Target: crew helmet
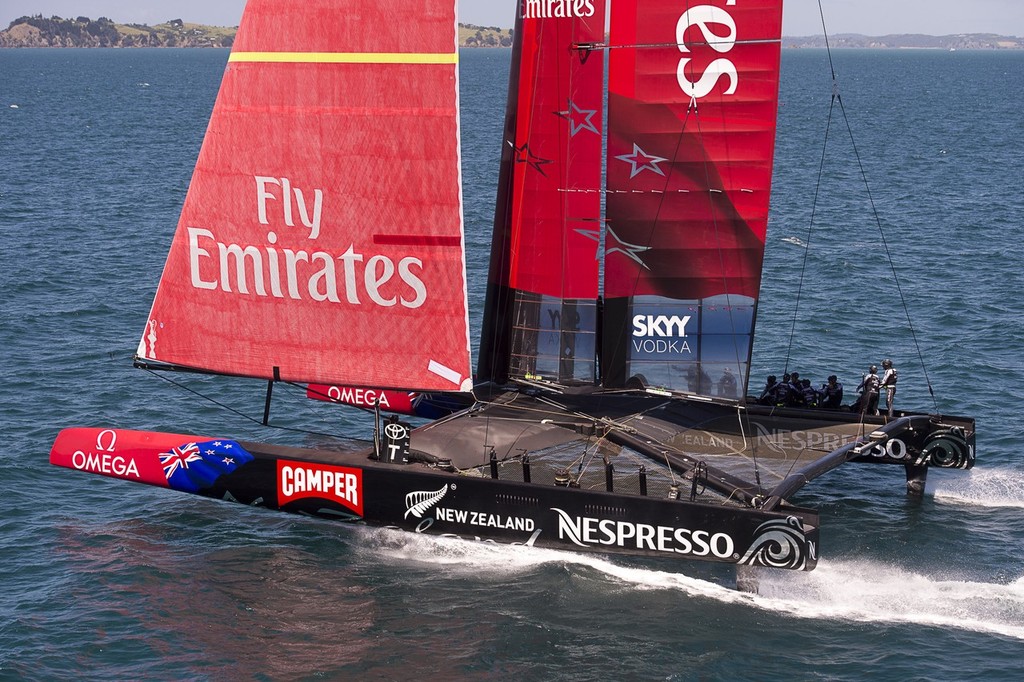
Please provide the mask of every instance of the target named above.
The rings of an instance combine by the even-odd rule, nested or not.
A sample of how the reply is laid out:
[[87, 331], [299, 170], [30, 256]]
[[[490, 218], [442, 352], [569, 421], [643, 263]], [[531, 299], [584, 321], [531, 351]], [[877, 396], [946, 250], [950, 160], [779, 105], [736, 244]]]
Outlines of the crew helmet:
[[872, 373], [876, 373], [877, 371], [877, 366], [873, 365], [871, 365], [869, 369], [869, 372]]
[[882, 367], [885, 368], [891, 368], [893, 363], [891, 359], [886, 359], [882, 361]]

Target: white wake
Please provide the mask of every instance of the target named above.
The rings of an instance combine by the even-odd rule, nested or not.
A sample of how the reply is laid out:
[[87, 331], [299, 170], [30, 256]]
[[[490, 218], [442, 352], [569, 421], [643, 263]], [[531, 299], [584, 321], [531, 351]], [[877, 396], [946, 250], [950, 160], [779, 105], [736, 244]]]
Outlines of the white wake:
[[936, 502], [994, 508], [1003, 507], [1024, 509], [1024, 473], [1010, 468], [972, 470], [966, 475], [945, 479], [939, 479], [933, 484], [930, 480], [926, 491], [932, 494]]
[[940, 579], [910, 572], [884, 563], [869, 561], [823, 561], [811, 572], [758, 570], [759, 593], [747, 593], [705, 580], [671, 572], [621, 565], [601, 556], [546, 549], [453, 539], [377, 529], [365, 534], [376, 553], [387, 561], [444, 566], [447, 575], [516, 575], [553, 562], [568, 567], [585, 567], [603, 574], [619, 585], [638, 590], [665, 590], [721, 603], [738, 604], [799, 618], [892, 624], [913, 624], [994, 634], [1024, 641], [1024, 576], [1009, 584], [987, 583]]

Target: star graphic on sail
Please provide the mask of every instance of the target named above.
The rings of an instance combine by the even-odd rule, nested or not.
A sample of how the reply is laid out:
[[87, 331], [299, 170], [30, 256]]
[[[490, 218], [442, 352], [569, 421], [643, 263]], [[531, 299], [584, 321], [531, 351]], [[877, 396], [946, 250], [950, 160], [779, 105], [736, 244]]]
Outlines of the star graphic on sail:
[[570, 100], [568, 109], [564, 111], [555, 112], [557, 116], [566, 119], [570, 125], [570, 137], [575, 137], [579, 132], [584, 130], [592, 132], [600, 136], [600, 132], [592, 120], [597, 113], [597, 109], [582, 109]]
[[595, 230], [582, 228], [578, 228], [573, 231], [582, 236], [595, 242], [595, 260], [599, 260], [601, 256], [600, 251], [600, 230]]
[[541, 166], [547, 164], [551, 163], [551, 161], [538, 156], [534, 154], [527, 143], [520, 146], [516, 146], [510, 141], [509, 143], [515, 151], [515, 163], [526, 163], [537, 170], [541, 175], [546, 176]]
[[620, 155], [614, 158], [632, 164], [630, 179], [634, 178], [638, 174], [645, 170], [650, 170], [662, 176], [666, 176], [664, 172], [657, 164], [666, 161], [668, 159], [648, 154], [641, 149], [638, 144], [634, 143], [632, 154]]
[[650, 250], [652, 247], [631, 244], [620, 239], [613, 229], [609, 226], [606, 231], [606, 235], [605, 254], [606, 258], [611, 254], [617, 252], [625, 255], [639, 264], [646, 270], [650, 270], [650, 268], [637, 254]]

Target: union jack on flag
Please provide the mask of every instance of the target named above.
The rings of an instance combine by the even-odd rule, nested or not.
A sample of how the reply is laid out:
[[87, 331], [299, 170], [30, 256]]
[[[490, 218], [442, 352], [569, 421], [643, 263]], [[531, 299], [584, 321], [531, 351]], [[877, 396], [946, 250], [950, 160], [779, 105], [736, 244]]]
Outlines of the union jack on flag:
[[170, 488], [193, 493], [213, 487], [218, 479], [253, 460], [253, 456], [236, 442], [228, 440], [215, 440], [200, 442], [190, 442], [171, 449], [158, 455]]
[[169, 480], [179, 468], [188, 469], [191, 462], [202, 461], [197, 444], [193, 442], [172, 449], [166, 453], [161, 453], [159, 456], [166, 478]]

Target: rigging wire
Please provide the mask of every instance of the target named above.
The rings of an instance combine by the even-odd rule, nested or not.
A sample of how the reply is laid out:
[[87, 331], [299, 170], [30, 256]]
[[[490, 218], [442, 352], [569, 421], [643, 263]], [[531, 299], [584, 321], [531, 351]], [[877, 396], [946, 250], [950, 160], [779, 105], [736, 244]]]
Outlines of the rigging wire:
[[[335, 438], [345, 440], [357, 440], [350, 437], [334, 433], [316, 431], [308, 429], [302, 429], [277, 425], [268, 423], [264, 423], [262, 419], [257, 419], [246, 414], [194, 389], [163, 374], [152, 369], [142, 368], [147, 372], [174, 386], [199, 398], [217, 406], [232, 414], [265, 428], [271, 428], [287, 432]], [[297, 387], [293, 382], [281, 382], [290, 386]]]
[[[823, 171], [826, 158], [827, 148], [835, 102], [838, 95], [837, 88], [835, 88], [830, 106], [822, 149], [817, 181], [812, 202], [811, 215], [807, 230], [807, 236], [804, 246], [804, 251], [792, 320], [791, 329], [784, 368], [784, 374], [788, 374], [802, 293], [803, 284], [805, 278], [816, 211], [821, 188]], [[833, 80], [835, 76], [833, 71]]]
[[[912, 320], [907, 302], [884, 231], [852, 129], [842, 98], [833, 59], [821, 0], [818, 0], [819, 11], [833, 85], [833, 89], [814, 199], [810, 223], [808, 227], [808, 239], [805, 245], [804, 255], [797, 295], [798, 307], [804, 280], [816, 208], [822, 181], [825, 156], [834, 108], [837, 102], [844, 120], [852, 149], [871, 209], [902, 306], [918, 359], [921, 365], [926, 385], [937, 414], [939, 410], [937, 399], [927, 369], [919, 341]], [[797, 315], [795, 310], [786, 357], [786, 372], [790, 361], [795, 332]]]
[[866, 173], [854, 140], [852, 130], [840, 97], [839, 104], [845, 120], [853, 149], [861, 176], [864, 182], [868, 198], [879, 233], [900, 299], [923, 373], [929, 393], [932, 399], [935, 412], [939, 411], [937, 399], [929, 377], [923, 355], [911, 317], [908, 305], [902, 288], [882, 225], [867, 179]]

